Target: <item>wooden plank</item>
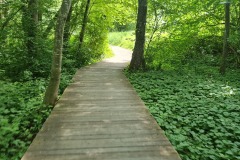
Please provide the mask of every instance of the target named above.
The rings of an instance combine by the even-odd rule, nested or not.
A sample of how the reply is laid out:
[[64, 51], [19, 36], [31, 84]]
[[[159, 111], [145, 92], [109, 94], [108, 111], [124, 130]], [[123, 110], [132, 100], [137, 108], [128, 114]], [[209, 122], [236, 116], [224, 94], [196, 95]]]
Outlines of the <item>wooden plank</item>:
[[[88, 134], [82, 135], [74, 134], [64, 135], [60, 133], [61, 134], [46, 134], [42, 133], [44, 134], [39, 134], [37, 135], [37, 139], [44, 139], [44, 140], [48, 139], [61, 141], [62, 140], [92, 140], [103, 139], [101, 140], [108, 139], [119, 139], [128, 138], [132, 138], [133, 135], [128, 133], [123, 133], [109, 134], [111, 133], [105, 134]], [[160, 133], [162, 132], [158, 133], [154, 132], [150, 133], [142, 132], [144, 133], [138, 133], [137, 136], [139, 138], [154, 137], [158, 137], [166, 140], [167, 139], [164, 134]]]
[[109, 112], [109, 113], [118, 111], [119, 112], [142, 112], [147, 110], [144, 108], [140, 108], [139, 105], [127, 105], [123, 106], [119, 105], [120, 106], [111, 107], [111, 105], [95, 105], [89, 104], [91, 105], [84, 104], [80, 105], [74, 104], [76, 105], [72, 104], [71, 103], [71, 107], [69, 107], [65, 105], [59, 106], [54, 108], [54, 112], [52, 113], [58, 113], [65, 112], [63, 113], [70, 112], [105, 112], [105, 113]]
[[88, 66], [77, 71], [73, 79], [73, 83], [69, 85], [39, 132], [21, 160], [181, 160], [178, 154], [148, 111], [146, 107], [121, 71], [126, 64], [126, 59], [117, 53], [117, 56], [99, 63]]
[[122, 147], [127, 148], [137, 146], [171, 146], [170, 142], [166, 140], [160, 139], [162, 138], [149, 139], [129, 138], [126, 138], [122, 139], [99, 139], [81, 140], [83, 139], [78, 140], [74, 139], [75, 140], [59, 140], [61, 141], [55, 140], [48, 140], [40, 139], [36, 140], [29, 151], [34, 150], [46, 150], [44, 151], [51, 150], [62, 150], [77, 149], [96, 148], [103, 148], [101, 149], [108, 148]]
[[62, 153], [64, 154], [57, 154], [59, 155], [54, 154], [50, 154], [46, 155], [39, 153], [41, 154], [36, 155], [36, 153], [31, 154], [31, 153], [25, 155], [27, 156], [23, 158], [23, 160], [27, 160], [31, 159], [33, 160], [37, 159], [52, 160], [80, 160], [78, 159], [87, 160], [174, 160], [179, 159], [179, 157], [177, 153], [161, 148], [160, 150], [144, 151], [136, 151], [116, 152], [110, 152], [98, 153], [91, 151], [81, 154], [71, 154], [63, 152]]
[[104, 149], [96, 148], [98, 147], [92, 148], [73, 149], [66, 150], [64, 149], [43, 150], [39, 151], [40, 150], [29, 150], [29, 156], [34, 155], [32, 154], [39, 155], [56, 155], [73, 154], [86, 154], [90, 152], [97, 154], [106, 153], [114, 153], [119, 152], [117, 153], [124, 152], [133, 152], [140, 151], [138, 152], [151, 151], [159, 151], [161, 150], [165, 152], [172, 153], [176, 153], [172, 148], [171, 146], [134, 146], [130, 147], [105, 147]]
[[103, 120], [102, 122], [94, 123], [91, 124], [91, 129], [89, 126], [90, 123], [81, 123], [77, 122], [65, 123], [51, 123], [49, 122], [45, 123], [44, 129], [42, 130], [43, 132], [46, 131], [46, 132], [53, 131], [53, 132], [57, 130], [57, 131], [61, 132], [63, 130], [72, 130], [70, 131], [77, 130], [84, 130], [84, 132], [89, 131], [89, 132], [93, 131], [98, 132], [102, 130], [103, 131], [107, 132], [110, 130], [114, 130], [118, 133], [121, 133], [122, 130], [132, 131], [143, 130], [155, 130], [156, 128], [146, 121], [136, 122], [138, 121], [128, 121], [128, 124], [126, 124], [126, 121], [105, 122]]

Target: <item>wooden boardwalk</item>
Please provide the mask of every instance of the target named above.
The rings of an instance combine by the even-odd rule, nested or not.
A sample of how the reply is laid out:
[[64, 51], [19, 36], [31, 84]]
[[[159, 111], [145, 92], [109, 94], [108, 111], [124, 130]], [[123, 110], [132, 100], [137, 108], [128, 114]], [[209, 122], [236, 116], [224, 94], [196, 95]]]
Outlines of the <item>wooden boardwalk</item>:
[[130, 59], [130, 53], [123, 49], [117, 47], [113, 47], [116, 56], [93, 65], [88, 66], [79, 70], [74, 77], [74, 81], [65, 91], [58, 103], [21, 160], [181, 160], [178, 154], [174, 149], [146, 108], [144, 104], [133, 89], [125, 76], [123, 75], [122, 70]]

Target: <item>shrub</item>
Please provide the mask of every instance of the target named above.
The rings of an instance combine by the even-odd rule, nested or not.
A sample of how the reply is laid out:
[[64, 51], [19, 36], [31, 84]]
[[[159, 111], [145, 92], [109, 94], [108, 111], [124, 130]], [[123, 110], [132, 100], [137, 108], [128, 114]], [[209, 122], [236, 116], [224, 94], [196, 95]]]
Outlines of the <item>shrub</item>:
[[109, 43], [112, 45], [118, 46], [129, 49], [133, 49], [134, 48], [134, 44], [135, 40], [134, 31], [130, 31], [126, 32], [113, 32], [109, 33]]

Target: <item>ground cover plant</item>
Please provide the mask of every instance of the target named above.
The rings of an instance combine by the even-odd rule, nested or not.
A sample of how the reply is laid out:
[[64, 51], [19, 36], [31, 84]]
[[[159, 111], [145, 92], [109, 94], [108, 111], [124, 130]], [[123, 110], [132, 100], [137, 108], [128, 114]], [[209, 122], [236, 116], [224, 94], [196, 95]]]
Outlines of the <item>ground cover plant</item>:
[[181, 73], [174, 71], [157, 71], [130, 73], [126, 71], [127, 76], [139, 95], [145, 103], [149, 110], [163, 130], [180, 155], [183, 160], [236, 160], [240, 159], [240, 97], [240, 80], [239, 82], [240, 73], [236, 71], [231, 71], [224, 78], [217, 73], [211, 75], [207, 74], [192, 72]]
[[30, 81], [23, 83], [17, 82], [13, 83], [2, 81], [0, 81], [1, 88], [0, 91], [1, 96], [0, 99], [0, 129], [1, 127], [0, 136], [0, 159], [19, 159], [23, 153], [30, 144], [33, 138], [36, 133], [40, 128], [42, 124], [48, 115], [50, 111], [50, 107], [46, 107], [42, 105], [42, 97], [44, 90], [44, 86], [45, 82], [41, 80], [34, 81]]
[[[47, 81], [46, 79], [40, 78], [41, 79], [22, 81], [23, 82], [0, 81], [0, 119], [0, 160], [20, 159], [41, 127], [43, 123], [51, 112], [52, 107], [47, 106], [42, 104], [44, 92], [46, 87]], [[72, 76], [75, 72], [75, 68], [71, 68], [71, 70], [64, 68], [65, 72], [63, 72], [59, 92], [62, 93], [71, 80]]]

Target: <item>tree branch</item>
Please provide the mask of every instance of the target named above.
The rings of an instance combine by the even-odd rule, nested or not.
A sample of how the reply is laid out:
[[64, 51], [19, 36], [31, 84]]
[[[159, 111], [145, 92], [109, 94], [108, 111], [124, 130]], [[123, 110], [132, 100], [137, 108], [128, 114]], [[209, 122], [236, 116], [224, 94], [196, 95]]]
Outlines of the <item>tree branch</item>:
[[18, 8], [19, 9], [14, 12], [9, 16], [7, 18], [3, 24], [1, 26], [1, 31], [5, 30], [4, 29], [15, 16], [20, 10], [23, 10], [21, 9], [25, 6], [20, 6], [22, 7]]

